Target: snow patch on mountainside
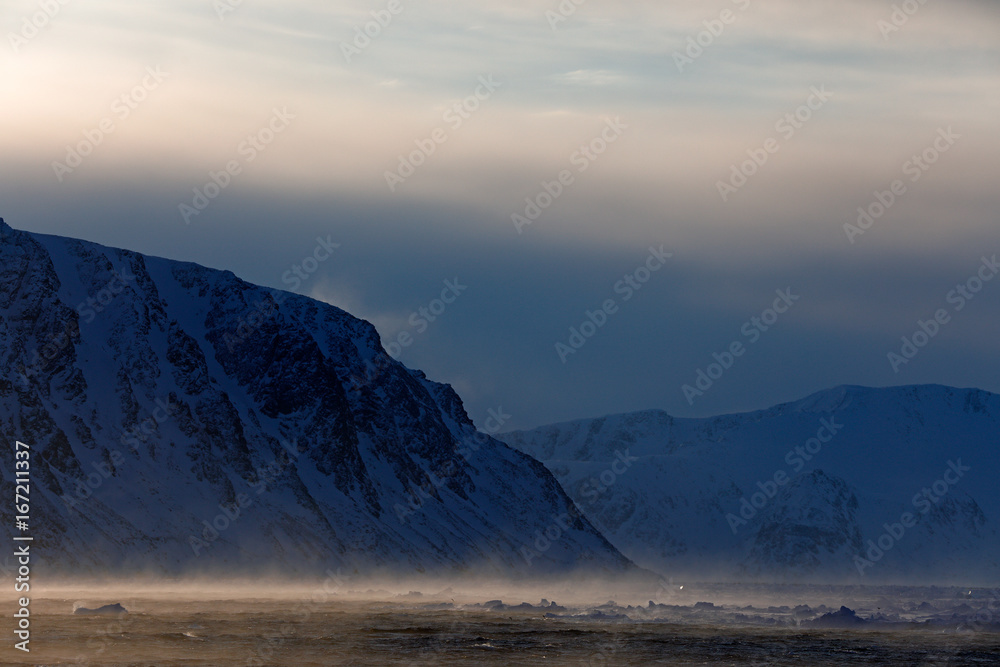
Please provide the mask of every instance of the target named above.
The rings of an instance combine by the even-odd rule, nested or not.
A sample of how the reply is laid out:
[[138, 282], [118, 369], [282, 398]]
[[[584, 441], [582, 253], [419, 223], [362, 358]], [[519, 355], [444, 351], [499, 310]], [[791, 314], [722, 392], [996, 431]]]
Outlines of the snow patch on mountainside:
[[877, 389], [842, 386], [766, 410], [704, 419], [677, 419], [656, 410], [568, 422], [498, 436], [507, 443], [545, 462], [580, 508], [617, 548], [641, 565], [672, 576], [706, 574], [729, 578], [763, 577], [768, 579], [898, 581], [929, 577], [934, 581], [997, 580], [1000, 575], [1000, 542], [997, 531], [1000, 502], [995, 486], [998, 471], [997, 436], [1000, 431], [1000, 396], [977, 390], [928, 385]]
[[[552, 475], [539, 462], [475, 430], [455, 392], [388, 357], [373, 326], [335, 307], [297, 295], [250, 285], [230, 273], [65, 238], [19, 232], [0, 221], [0, 442], [28, 441], [32, 448], [32, 530], [47, 568], [75, 572], [141, 571], [152, 572], [228, 571], [321, 572], [333, 568], [540, 574], [583, 568], [618, 574], [635, 568], [582, 517], [571, 520], [557, 542], [528, 564], [521, 551], [554, 519], [574, 507]], [[14, 467], [12, 446], [0, 447], [2, 479], [11, 486]], [[12, 529], [11, 505], [0, 506], [4, 535]]]

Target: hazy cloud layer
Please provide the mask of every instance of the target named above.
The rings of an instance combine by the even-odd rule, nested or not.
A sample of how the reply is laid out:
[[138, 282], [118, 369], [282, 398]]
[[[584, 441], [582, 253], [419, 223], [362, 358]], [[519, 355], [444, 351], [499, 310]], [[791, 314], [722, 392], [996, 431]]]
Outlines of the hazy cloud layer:
[[[893, 3], [750, 0], [685, 3], [574, 3], [560, 2], [423, 3], [360, 3], [195, 1], [138, 3], [17, 0], [8, 4], [1, 20], [0, 212], [14, 227], [68, 235], [232, 270], [250, 281], [292, 288], [283, 278], [324, 236], [342, 243], [337, 254], [295, 288], [374, 321], [387, 343], [410, 329], [448, 280], [458, 279], [469, 288], [401, 352], [400, 359], [458, 387], [476, 421], [501, 404], [516, 426], [651, 406], [693, 415], [759, 407], [840, 383], [889, 384], [936, 382], [997, 390], [1000, 281], [990, 282], [958, 312], [948, 293], [977, 273], [982, 257], [1000, 253], [995, 178], [1000, 166], [1000, 13], [991, 2], [908, 2], [913, 15], [893, 15]], [[741, 334], [741, 327], [789, 287], [802, 297], [702, 396], [689, 403], [681, 389]], [[940, 307], [954, 317], [913, 360], [894, 371], [886, 356]], [[609, 297], [621, 308], [563, 364], [555, 346]], [[661, 245], [674, 256], [626, 302], [614, 286]], [[875, 213], [896, 179], [906, 188], [862, 234], [845, 232], [862, 207]], [[211, 179], [237, 166], [216, 198], [201, 200]], [[355, 32], [374, 20], [373, 10], [385, 23], [367, 45]], [[517, 228], [510, 216], [531, 214], [539, 206], [538, 218]]]

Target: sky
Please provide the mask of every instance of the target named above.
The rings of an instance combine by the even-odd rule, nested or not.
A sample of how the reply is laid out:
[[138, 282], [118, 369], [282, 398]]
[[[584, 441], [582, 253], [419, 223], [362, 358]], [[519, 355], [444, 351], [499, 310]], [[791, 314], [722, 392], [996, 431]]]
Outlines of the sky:
[[513, 2], [234, 0], [7, 0], [0, 15], [0, 216], [17, 229], [70, 236], [234, 272], [250, 282], [295, 291], [333, 304], [376, 325], [388, 350], [402, 362], [456, 388], [477, 426], [500, 414], [504, 430], [633, 410], [662, 409], [680, 418], [760, 409], [842, 384], [877, 386], [935, 383], [1000, 392], [1000, 281], [993, 258], [1000, 252], [1000, 3], [983, 1], [705, 0], [686, 2], [555, 0]]

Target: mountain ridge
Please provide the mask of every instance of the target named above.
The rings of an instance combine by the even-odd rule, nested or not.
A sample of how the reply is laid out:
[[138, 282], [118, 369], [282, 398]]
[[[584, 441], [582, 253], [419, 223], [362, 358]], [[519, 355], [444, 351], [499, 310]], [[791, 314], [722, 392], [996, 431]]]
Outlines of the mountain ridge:
[[[0, 221], [0, 438], [33, 442], [33, 530], [47, 545], [45, 566], [54, 571], [152, 570], [165, 572], [255, 569], [320, 572], [331, 567], [417, 571], [483, 571], [511, 575], [526, 569], [520, 549], [534, 540], [534, 533], [574, 506], [542, 464], [475, 429], [455, 391], [389, 358], [374, 327], [336, 307], [295, 294], [251, 285], [231, 273], [67, 238], [18, 231]], [[583, 517], [569, 523], [560, 541], [532, 562], [534, 573], [582, 568], [611, 573], [636, 571]], [[13, 452], [0, 450], [4, 481], [12, 480]], [[0, 510], [5, 532], [11, 531], [10, 508]]]
[[[958, 389], [940, 385], [909, 385], [879, 388], [844, 385], [764, 409], [705, 418], [676, 418], [656, 409], [578, 420], [500, 434], [501, 439], [546, 463], [583, 511], [613, 544], [643, 567], [679, 576], [700, 576], [705, 572], [728, 579], [905, 581], [926, 576], [944, 582], [964, 576], [994, 582], [1000, 579], [999, 503], [989, 480], [997, 474], [996, 435], [1000, 426], [1000, 395], [973, 388]], [[612, 467], [619, 452], [641, 461], [627, 471]]]
[[808, 402], [814, 400], [831, 397], [838, 392], [846, 392], [851, 390], [874, 391], [885, 391], [927, 388], [939, 388], [957, 391], [980, 392], [991, 395], [995, 394], [977, 387], [954, 387], [937, 383], [871, 386], [855, 384], [843, 384], [817, 390], [801, 398], [784, 401], [770, 406], [727, 412], [699, 417], [677, 416], [662, 408], [653, 408], [605, 413], [597, 416], [587, 416], [550, 422], [531, 427], [499, 430], [499, 434], [518, 432], [526, 432], [544, 428], [569, 425], [583, 421], [590, 421], [640, 415], [661, 415], [670, 419], [679, 421], [688, 420], [697, 421], [735, 417], [767, 412]]

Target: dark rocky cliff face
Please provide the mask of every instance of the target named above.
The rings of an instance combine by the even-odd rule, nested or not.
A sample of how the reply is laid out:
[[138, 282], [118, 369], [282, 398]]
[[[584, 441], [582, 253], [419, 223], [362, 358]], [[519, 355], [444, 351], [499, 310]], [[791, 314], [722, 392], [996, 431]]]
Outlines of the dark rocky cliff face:
[[[390, 359], [371, 325], [325, 303], [248, 284], [232, 274], [68, 239], [22, 233], [0, 222], [0, 442], [0, 466], [7, 484], [13, 479], [13, 442], [18, 439], [32, 445], [32, 532], [52, 570], [107, 571], [113, 567], [172, 572], [231, 569], [313, 572], [332, 566], [409, 571], [472, 570], [502, 573], [555, 571], [585, 566], [609, 572], [627, 571], [631, 566], [591, 525], [571, 511], [571, 502], [542, 464], [475, 430], [455, 392]], [[535, 535], [566, 515], [566, 529], [542, 551], [534, 550]], [[13, 519], [7, 506], [0, 508], [0, 520], [9, 534]]]

